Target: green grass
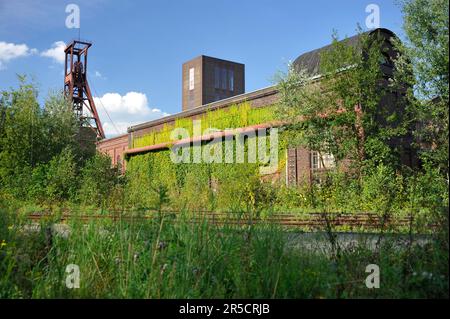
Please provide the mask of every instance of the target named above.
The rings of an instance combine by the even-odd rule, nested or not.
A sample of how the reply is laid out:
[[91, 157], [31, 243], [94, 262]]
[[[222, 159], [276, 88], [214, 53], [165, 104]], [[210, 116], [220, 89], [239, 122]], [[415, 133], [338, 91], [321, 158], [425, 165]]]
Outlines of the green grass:
[[[24, 231], [24, 226], [30, 223], [4, 211], [0, 213], [0, 242], [4, 242], [0, 250], [0, 298], [363, 298], [448, 298], [448, 248], [443, 247], [442, 240], [433, 240], [423, 248], [415, 245], [396, 248], [388, 242], [377, 250], [371, 250], [362, 242], [354, 247], [328, 252], [318, 249], [294, 249], [285, 232], [273, 225], [264, 225], [249, 227], [225, 226], [221, 227], [204, 222], [192, 223], [179, 216], [177, 222], [170, 216], [152, 220], [130, 222], [94, 221], [86, 224], [70, 220], [71, 233], [68, 238], [56, 235], [50, 236], [51, 221], [43, 221], [39, 231]], [[364, 285], [366, 265], [375, 263], [381, 267], [381, 289], [369, 289]], [[68, 264], [77, 264], [80, 268], [80, 289], [68, 289], [65, 285], [66, 276], [65, 269]]]

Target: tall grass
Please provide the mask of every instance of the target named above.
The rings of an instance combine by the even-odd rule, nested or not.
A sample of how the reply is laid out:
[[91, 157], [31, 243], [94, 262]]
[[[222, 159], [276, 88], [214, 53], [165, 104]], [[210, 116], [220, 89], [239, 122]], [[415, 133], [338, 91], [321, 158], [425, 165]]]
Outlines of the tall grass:
[[[328, 298], [381, 297], [392, 298], [409, 297], [413, 298], [448, 297], [448, 253], [433, 241], [424, 246], [408, 246], [400, 247], [386, 242], [377, 250], [371, 249], [363, 243], [342, 249], [338, 257], [327, 249], [315, 248], [300, 248], [280, 229], [273, 225], [246, 226], [226, 225], [219, 226], [203, 221], [194, 223], [187, 220], [191, 216], [179, 217], [161, 215], [158, 219], [141, 221], [94, 221], [86, 224], [75, 220], [69, 222], [70, 234], [55, 231], [51, 221], [42, 221], [39, 228], [32, 228], [29, 222], [17, 219], [14, 215], [1, 212], [0, 242], [5, 241], [0, 250], [0, 298]], [[373, 262], [381, 268], [381, 289], [368, 289], [365, 285], [365, 267]], [[65, 270], [70, 263], [80, 266], [80, 289], [68, 289], [65, 284], [67, 274]]]

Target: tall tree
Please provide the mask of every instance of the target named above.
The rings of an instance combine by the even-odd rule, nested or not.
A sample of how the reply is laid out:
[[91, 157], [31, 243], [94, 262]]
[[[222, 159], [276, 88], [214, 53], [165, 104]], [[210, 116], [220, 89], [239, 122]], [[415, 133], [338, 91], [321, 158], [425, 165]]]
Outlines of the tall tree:
[[403, 109], [397, 98], [386, 98], [393, 95], [383, 65], [390, 63], [385, 40], [377, 33], [360, 33], [356, 45], [350, 45], [347, 39], [340, 41], [334, 34], [332, 46], [320, 54], [320, 75], [314, 78], [305, 70], [291, 67], [287, 75], [281, 78], [279, 86], [282, 99], [279, 105], [279, 116], [289, 123], [288, 127], [296, 135], [295, 142], [320, 153], [332, 153], [337, 161], [349, 160], [358, 173], [369, 163], [377, 164], [386, 162], [393, 163], [393, 145], [392, 140], [406, 134], [406, 121], [402, 120]]
[[0, 184], [7, 184], [11, 187], [17, 186], [19, 189], [23, 182], [22, 178], [30, 175], [30, 171], [36, 164], [39, 160], [41, 147], [44, 143], [42, 135], [42, 122], [41, 120], [42, 112], [37, 101], [37, 91], [33, 84], [27, 84], [25, 76], [19, 76], [20, 84], [19, 89], [8, 92], [3, 92], [2, 99], [4, 117], [2, 131], [0, 138]]
[[44, 135], [47, 142], [46, 146], [45, 156], [42, 160], [46, 162], [63, 150], [68, 148], [71, 149], [75, 156], [80, 156], [79, 144], [77, 141], [77, 135], [79, 128], [77, 120], [73, 113], [71, 104], [60, 91], [52, 92], [47, 98], [44, 105], [42, 119], [44, 123]]
[[42, 164], [46, 164], [54, 157], [58, 155], [65, 149], [70, 149], [76, 156], [78, 151], [78, 145], [76, 138], [78, 126], [73, 112], [61, 93], [50, 94], [42, 109], [38, 102], [36, 84], [28, 83], [26, 76], [19, 76], [19, 88], [1, 92], [0, 105], [0, 188], [19, 194], [26, 193], [26, 188], [30, 181], [33, 169]]
[[[448, 153], [449, 91], [449, 0], [403, 0], [401, 2], [404, 15], [404, 28], [406, 35], [406, 40], [401, 48], [406, 56], [411, 62], [413, 78], [409, 78], [414, 87], [414, 97], [410, 103], [414, 103], [417, 116], [421, 124], [417, 132], [420, 141], [428, 144], [432, 147], [423, 154], [425, 158], [432, 161], [440, 169], [443, 174], [448, 175]], [[409, 73], [406, 66], [401, 60], [398, 68], [399, 72]]]

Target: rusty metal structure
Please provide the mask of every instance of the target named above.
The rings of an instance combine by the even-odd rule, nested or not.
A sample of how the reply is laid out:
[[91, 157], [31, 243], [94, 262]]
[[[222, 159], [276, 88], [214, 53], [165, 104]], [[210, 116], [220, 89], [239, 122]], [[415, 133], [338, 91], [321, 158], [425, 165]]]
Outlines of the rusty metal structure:
[[[346, 227], [348, 231], [359, 231], [363, 228], [369, 230], [397, 230], [408, 227], [416, 220], [411, 217], [396, 217], [382, 216], [378, 213], [361, 212], [353, 213], [338, 212], [340, 213], [320, 212], [303, 214], [299, 214], [291, 212], [279, 212], [264, 218], [247, 215], [241, 215], [234, 212], [226, 212], [204, 211], [199, 210], [189, 218], [188, 223], [200, 223], [207, 222], [213, 225], [221, 226], [228, 225], [233, 225], [237, 227], [247, 227], [250, 225], [262, 225], [273, 224], [278, 225], [284, 229], [310, 231], [325, 231], [331, 227], [334, 229], [337, 227]], [[110, 214], [99, 215], [94, 212], [86, 212], [83, 214], [73, 213], [68, 211], [58, 216], [59, 222], [66, 222], [70, 220], [75, 220], [86, 222], [105, 220], [117, 222], [131, 222], [147, 220], [152, 220], [160, 218], [160, 213], [171, 217], [171, 222], [176, 223], [186, 221], [181, 216], [186, 217], [185, 212], [177, 211], [165, 211], [147, 210], [142, 215], [142, 211], [130, 210], [109, 210]], [[55, 216], [50, 212], [42, 211], [44, 212], [36, 212], [28, 215], [28, 219], [35, 222], [48, 219], [55, 220]], [[430, 223], [426, 225], [431, 229], [437, 227], [437, 224]]]
[[92, 129], [95, 133], [98, 140], [106, 138], [105, 136], [96, 107], [90, 89], [87, 78], [87, 66], [88, 50], [92, 44], [88, 42], [79, 41], [75, 40], [65, 48], [65, 64], [64, 87], [64, 94], [73, 102], [73, 110], [80, 121], [82, 127], [86, 127]]

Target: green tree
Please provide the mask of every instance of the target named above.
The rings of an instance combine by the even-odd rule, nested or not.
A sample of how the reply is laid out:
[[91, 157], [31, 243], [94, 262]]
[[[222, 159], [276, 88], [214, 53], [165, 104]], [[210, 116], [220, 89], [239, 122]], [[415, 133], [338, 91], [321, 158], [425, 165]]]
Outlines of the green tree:
[[43, 155], [42, 161], [46, 162], [66, 148], [70, 148], [74, 153], [76, 157], [82, 156], [76, 138], [79, 126], [76, 118], [72, 109], [71, 103], [66, 99], [61, 91], [51, 92], [47, 98], [44, 105], [42, 115], [42, 120], [44, 124], [43, 136], [46, 142], [45, 149], [42, 151]]
[[29, 82], [26, 76], [19, 76], [19, 87], [1, 92], [0, 101], [0, 185], [3, 192], [7, 192], [22, 199], [39, 194], [39, 198], [44, 197], [45, 192], [39, 192], [39, 185], [44, 185], [48, 182], [45, 170], [49, 168], [47, 164], [64, 150], [69, 151], [79, 164], [83, 156], [77, 142], [78, 124], [70, 105], [61, 92], [52, 92], [47, 98], [42, 108], [37, 101], [38, 93], [35, 83]]
[[18, 89], [9, 91], [3, 92], [1, 99], [2, 111], [2, 127], [0, 131], [0, 185], [5, 188], [14, 193], [23, 193], [24, 189], [23, 185], [27, 185], [31, 170], [40, 160], [42, 148], [45, 144], [43, 133], [42, 111], [37, 101], [37, 91], [35, 85], [26, 83], [26, 76], [19, 76], [20, 85]]
[[48, 164], [46, 171], [46, 177], [47, 181], [46, 192], [49, 201], [54, 202], [58, 202], [70, 199], [75, 197], [76, 190], [78, 185], [77, 180], [77, 175], [78, 171], [73, 152], [69, 148], [65, 148], [61, 153], [53, 157]]
[[[423, 155], [438, 166], [442, 174], [448, 175], [448, 159], [449, 87], [449, 0], [401, 0], [404, 17], [404, 27], [406, 38], [403, 46], [399, 46], [405, 56], [397, 62], [398, 72], [414, 86], [414, 90], [409, 94], [410, 102], [414, 107], [420, 125], [417, 133], [419, 140], [431, 146]], [[404, 61], [411, 60], [410, 68]]]
[[397, 163], [393, 140], [406, 134], [407, 123], [400, 100], [395, 98], [388, 80], [391, 75], [383, 68], [383, 64], [389, 63], [385, 58], [390, 56], [386, 50], [392, 49], [378, 33], [360, 33], [357, 45], [349, 45], [348, 40], [339, 41], [335, 34], [331, 48], [323, 51], [320, 56], [320, 75], [314, 78], [305, 70], [291, 67], [288, 73], [280, 78], [279, 85], [281, 96], [278, 111], [279, 117], [288, 123], [287, 127], [293, 134], [292, 143], [303, 145], [314, 151], [333, 154], [338, 163], [344, 160], [350, 161], [358, 173], [366, 164]]
[[101, 206], [107, 201], [118, 182], [118, 169], [111, 166], [111, 158], [106, 155], [98, 153], [87, 161], [85, 166], [81, 170], [80, 190], [78, 195], [81, 202], [86, 205]]

